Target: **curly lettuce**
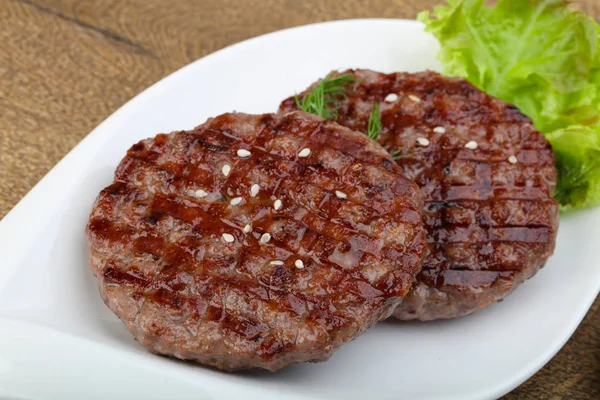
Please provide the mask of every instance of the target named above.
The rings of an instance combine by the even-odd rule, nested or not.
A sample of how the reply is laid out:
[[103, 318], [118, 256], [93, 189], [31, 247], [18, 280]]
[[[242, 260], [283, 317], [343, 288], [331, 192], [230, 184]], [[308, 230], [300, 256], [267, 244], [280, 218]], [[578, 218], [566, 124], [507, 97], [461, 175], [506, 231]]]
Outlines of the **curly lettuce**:
[[442, 44], [438, 57], [444, 66], [444, 73], [465, 78], [484, 91], [503, 100], [514, 104], [535, 123], [536, 127], [549, 139], [555, 152], [559, 176], [555, 197], [565, 209], [600, 205], [600, 27], [597, 22], [583, 13], [570, 8], [566, 0], [498, 0], [494, 6], [486, 6], [484, 0], [447, 0], [447, 5], [435, 7], [432, 14], [426, 11], [419, 14], [418, 19], [426, 24], [426, 30], [434, 34]]

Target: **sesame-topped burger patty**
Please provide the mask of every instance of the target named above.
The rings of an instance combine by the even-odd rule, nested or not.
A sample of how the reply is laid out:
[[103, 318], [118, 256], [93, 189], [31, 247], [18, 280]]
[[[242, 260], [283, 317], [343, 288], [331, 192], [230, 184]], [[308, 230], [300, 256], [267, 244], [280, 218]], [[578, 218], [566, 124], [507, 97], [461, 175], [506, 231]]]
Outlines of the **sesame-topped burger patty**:
[[[337, 122], [354, 130], [367, 132], [392, 154], [408, 179], [414, 180], [421, 188], [425, 203], [423, 215], [429, 243], [422, 270], [411, 290], [395, 313], [396, 318], [426, 320], [457, 317], [471, 313], [501, 299], [540, 269], [553, 252], [558, 224], [558, 205], [552, 197], [557, 175], [551, 146], [518, 109], [486, 94], [463, 79], [445, 77], [433, 72], [385, 74], [367, 70], [351, 70], [333, 74], [329, 79], [346, 75], [345, 97], [337, 94], [335, 99]], [[295, 98], [289, 98], [283, 102], [280, 109], [284, 112], [297, 108]], [[308, 91], [298, 97], [304, 99]]]
[[292, 363], [325, 361], [340, 345], [353, 339], [381, 319], [388, 317], [403, 299], [420, 267], [426, 244], [420, 213], [422, 202], [418, 186], [402, 177], [401, 171], [384, 149], [361, 134], [330, 121], [301, 112], [276, 115], [223, 114], [192, 130], [161, 134], [133, 145], [116, 170], [114, 183], [100, 193], [89, 219], [87, 233], [91, 247], [91, 264], [106, 305], [122, 320], [138, 341], [151, 351], [229, 370], [263, 368], [273, 371]]

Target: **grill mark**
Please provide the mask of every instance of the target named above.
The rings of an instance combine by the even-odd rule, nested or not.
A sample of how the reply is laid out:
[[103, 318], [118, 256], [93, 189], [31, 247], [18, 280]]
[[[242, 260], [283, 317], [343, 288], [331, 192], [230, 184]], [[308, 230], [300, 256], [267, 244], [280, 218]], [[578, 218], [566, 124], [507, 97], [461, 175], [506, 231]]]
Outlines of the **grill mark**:
[[447, 285], [459, 287], [463, 286], [482, 287], [488, 287], [494, 284], [499, 279], [510, 279], [515, 275], [514, 272], [478, 271], [467, 271], [445, 270], [441, 274], [431, 275], [424, 273], [420, 276], [423, 281], [427, 282], [429, 281], [434, 282], [433, 285], [438, 286]]
[[215, 215], [204, 210], [202, 206], [197, 206], [196, 203], [187, 202], [187, 204], [178, 200], [175, 196], [167, 196], [160, 194], [156, 194], [153, 199], [151, 206], [151, 213], [154, 215], [168, 215], [185, 222], [195, 227], [202, 225], [204, 227], [208, 226], [212, 228], [209, 233], [223, 233], [223, 229], [216, 229], [218, 225], [222, 222], [220, 218], [213, 216]]
[[471, 200], [460, 202], [427, 202], [424, 211], [424, 222], [426, 227], [431, 230], [446, 226], [466, 226], [477, 224], [483, 227], [489, 226], [494, 227], [523, 227], [536, 228], [543, 227], [555, 229], [557, 224], [555, 216], [558, 211], [556, 203], [550, 201], [546, 202], [539, 202], [524, 200], [509, 200], [503, 199], [497, 200], [492, 203], [469, 199]]
[[[428, 200], [424, 202], [427, 206], [429, 204], [438, 205], [438, 204], [442, 205], [450, 202], [455, 204], [464, 202], [483, 203], [487, 204], [490, 200], [470, 199], [461, 199], [449, 201], [447, 200], [439, 200], [431, 199], [433, 200]], [[496, 201], [521, 201], [536, 204], [555, 206], [555, 202], [552, 200], [532, 200], [526, 199], [504, 198], [493, 199]]]
[[121, 285], [132, 285], [143, 288], [147, 287], [150, 283], [150, 281], [134, 267], [129, 268], [127, 271], [121, 271], [113, 264], [109, 262], [102, 272], [104, 279], [107, 283], [111, 283]]
[[481, 256], [491, 257], [495, 256], [504, 249], [508, 248], [512, 251], [525, 251], [542, 249], [553, 245], [553, 243], [516, 243], [516, 247], [511, 245], [507, 247], [506, 243], [498, 241], [490, 241], [486, 242], [459, 242], [437, 243], [429, 244], [429, 252], [432, 253], [428, 259], [429, 262], [425, 263], [424, 268], [432, 264], [438, 263], [449, 260], [443, 257], [450, 255], [455, 258], [455, 261], [460, 262], [463, 257], [472, 255], [476, 253]]
[[[554, 227], [542, 224], [513, 225], [505, 224], [491, 225], [487, 225], [479, 224], [483, 230], [492, 229], [516, 228], [531, 229], [545, 229], [552, 230]], [[455, 228], [468, 228], [474, 224], [466, 223], [444, 223], [439, 225], [430, 225], [426, 227], [431, 228], [437, 230], [440, 228], [450, 229]]]
[[[482, 191], [476, 186], [453, 186], [448, 189], [447, 196], [431, 196], [433, 201], [439, 202], [448, 201], [456, 202], [457, 201], [478, 201], [487, 202], [491, 199], [514, 200], [530, 200], [537, 203], [537, 199], [543, 196], [547, 197], [547, 191], [535, 187], [529, 188], [524, 188], [512, 187], [511, 189], [499, 187], [490, 188], [490, 190]], [[481, 198], [475, 197], [480, 195], [485, 196]], [[507, 191], [510, 195], [506, 196]]]
[[[414, 147], [410, 153], [402, 158], [405, 160], [428, 160], [432, 155], [441, 156], [454, 160], [476, 163], [485, 163], [494, 165], [503, 164], [510, 164], [507, 159], [512, 155], [516, 156], [520, 164], [526, 165], [530, 167], [541, 167], [545, 166], [554, 167], [554, 162], [553, 157], [549, 154], [551, 150], [546, 147], [528, 149], [520, 148], [514, 150], [500, 149], [484, 149], [478, 148], [475, 156], [472, 151], [453, 145], [441, 145], [438, 143], [432, 143], [426, 149]], [[434, 128], [440, 125], [435, 125], [421, 132], [426, 137], [437, 137], [448, 134], [431, 134]], [[382, 145], [388, 152], [392, 152], [398, 148], [398, 145], [394, 143], [383, 144]], [[389, 132], [387, 134], [390, 139], [395, 138], [392, 130], [388, 128]]]
[[462, 226], [440, 227], [428, 237], [428, 243], [487, 243], [491, 241], [503, 242], [540, 243], [544, 243], [553, 241], [553, 233], [551, 229], [547, 228], [510, 227], [508, 228], [494, 228], [486, 229], [469, 226], [461, 227]]
[[[452, 200], [449, 200], [437, 197], [426, 202], [426, 204], [442, 204], [450, 202], [454, 203], [467, 202], [474, 202], [486, 204], [489, 204], [490, 199], [461, 198], [457, 198]], [[540, 201], [532, 196], [526, 197], [510, 197], [494, 198], [494, 200], [521, 201], [527, 201], [535, 204], [538, 203], [544, 205], [553, 203], [553, 200], [547, 201]]]

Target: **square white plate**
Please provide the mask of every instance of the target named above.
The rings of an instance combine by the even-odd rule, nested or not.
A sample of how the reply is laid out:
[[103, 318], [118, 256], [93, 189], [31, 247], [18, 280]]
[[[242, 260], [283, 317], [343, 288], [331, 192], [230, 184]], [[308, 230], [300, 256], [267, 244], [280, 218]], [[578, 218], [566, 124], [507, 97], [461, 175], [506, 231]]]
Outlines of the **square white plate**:
[[269, 34], [236, 45], [199, 60], [157, 83], [118, 110], [67, 155], [0, 223], [0, 396], [24, 399], [163, 399], [254, 398], [269, 399], [332, 398], [347, 399], [468, 399], [495, 398], [511, 390], [536, 372], [560, 349], [578, 325], [600, 290], [600, 208], [562, 216], [556, 252], [544, 269], [503, 302], [471, 316], [455, 320], [407, 324], [383, 322], [335, 354], [328, 363], [295, 365], [276, 373], [259, 372], [228, 374], [204, 367], [151, 355], [138, 345], [117, 318], [103, 304], [88, 265], [88, 251], [83, 230], [96, 194], [112, 181], [114, 169], [132, 143], [157, 133], [194, 127], [209, 117], [232, 110], [254, 113], [275, 112], [280, 101], [333, 69], [359, 67], [385, 71], [415, 71], [440, 68], [435, 58], [439, 45], [417, 22], [400, 20], [351, 20], [307, 26]]

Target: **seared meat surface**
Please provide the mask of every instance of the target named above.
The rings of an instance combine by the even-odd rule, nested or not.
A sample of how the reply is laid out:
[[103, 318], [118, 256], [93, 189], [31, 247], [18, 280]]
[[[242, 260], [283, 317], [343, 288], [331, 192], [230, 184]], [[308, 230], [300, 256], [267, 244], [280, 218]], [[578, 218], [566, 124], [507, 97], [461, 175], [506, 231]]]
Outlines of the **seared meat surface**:
[[275, 115], [223, 114], [192, 130], [161, 134], [133, 145], [116, 170], [114, 182], [99, 194], [86, 228], [91, 250], [91, 264], [106, 305], [122, 320], [138, 341], [152, 352], [198, 362], [226, 370], [257, 368], [275, 370], [292, 363], [325, 361], [340, 345], [353, 339], [380, 320], [391, 315], [409, 289], [420, 268], [426, 244], [420, 213], [423, 205], [418, 187], [406, 179], [385, 150], [359, 133], [301, 111]]
[[[337, 122], [354, 130], [367, 132], [369, 117], [375, 104], [379, 104], [382, 129], [377, 141], [396, 157], [405, 177], [419, 184], [424, 198], [423, 218], [427, 231], [428, 247], [422, 269], [412, 289], [395, 312], [396, 318], [427, 320], [458, 317], [481, 309], [509, 294], [512, 290], [539, 270], [553, 252], [558, 225], [558, 206], [552, 195], [556, 182], [554, 157], [550, 144], [535, 128], [530, 120], [516, 108], [484, 93], [463, 79], [445, 77], [433, 72], [384, 74], [368, 70], [347, 70], [334, 75], [351, 74], [357, 79], [348, 86], [345, 99], [340, 97]], [[280, 111], [286, 112], [297, 108], [293, 96], [281, 104]]]

